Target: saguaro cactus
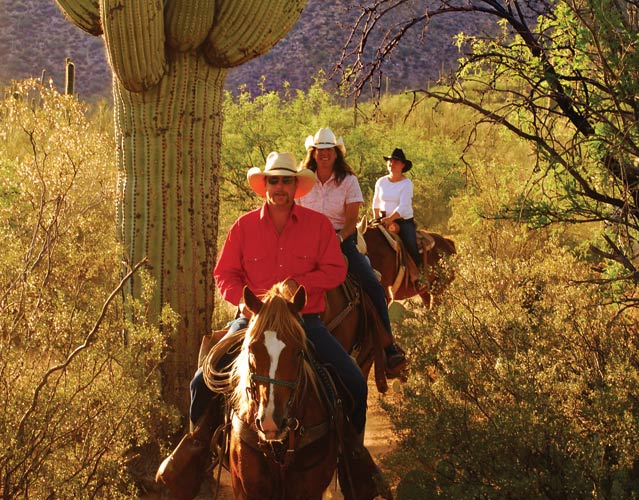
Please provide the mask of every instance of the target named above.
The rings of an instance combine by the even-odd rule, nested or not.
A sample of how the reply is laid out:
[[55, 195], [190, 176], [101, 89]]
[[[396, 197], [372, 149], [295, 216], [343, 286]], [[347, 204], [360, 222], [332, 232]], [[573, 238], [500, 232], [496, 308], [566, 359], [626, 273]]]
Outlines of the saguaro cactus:
[[[265, 53], [288, 32], [301, 13], [307, 0], [55, 0], [72, 23], [92, 35], [103, 35], [113, 77], [119, 186], [117, 225], [129, 266], [147, 256], [148, 267], [157, 281], [152, 313], [157, 314], [167, 301], [182, 317], [177, 337], [170, 339], [171, 351], [163, 367], [165, 398], [186, 413], [188, 406], [188, 383], [193, 374], [201, 336], [209, 331], [214, 302], [213, 268], [216, 252], [223, 85], [228, 69]], [[140, 282], [134, 280], [126, 292], [133, 296], [140, 295]]]
[[71, 62], [70, 58], [66, 58], [65, 75], [65, 95], [74, 95], [75, 71], [75, 66], [73, 62]]

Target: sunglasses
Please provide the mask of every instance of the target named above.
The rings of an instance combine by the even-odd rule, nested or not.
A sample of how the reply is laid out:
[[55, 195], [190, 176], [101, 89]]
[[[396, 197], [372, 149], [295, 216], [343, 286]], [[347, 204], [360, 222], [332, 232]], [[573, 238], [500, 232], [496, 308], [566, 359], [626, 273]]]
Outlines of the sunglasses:
[[295, 177], [291, 176], [284, 176], [280, 177], [276, 176], [270, 176], [268, 177], [267, 178], [267, 182], [272, 185], [276, 185], [281, 181], [283, 185], [288, 185], [292, 184], [295, 180]]

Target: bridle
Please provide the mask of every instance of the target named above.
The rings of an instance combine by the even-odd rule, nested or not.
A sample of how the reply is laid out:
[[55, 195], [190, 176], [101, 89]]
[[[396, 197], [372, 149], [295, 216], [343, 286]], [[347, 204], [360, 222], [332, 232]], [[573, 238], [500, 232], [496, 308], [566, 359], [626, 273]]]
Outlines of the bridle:
[[[284, 437], [280, 440], [267, 441], [262, 439], [258, 433], [257, 437], [257, 444], [260, 450], [266, 454], [270, 459], [281, 467], [286, 468], [292, 463], [294, 456], [296, 441], [295, 436], [298, 431], [302, 433], [304, 429], [298, 418], [289, 416], [293, 415], [298, 401], [299, 390], [301, 386], [306, 386], [306, 378], [304, 374], [304, 362], [306, 355], [303, 349], [298, 354], [300, 360], [296, 379], [292, 381], [268, 377], [256, 374], [250, 371], [249, 376], [250, 384], [247, 388], [247, 396], [248, 400], [253, 402], [257, 401], [257, 382], [276, 385], [290, 388], [292, 391], [286, 405], [285, 427], [287, 439]], [[254, 421], [255, 428], [261, 430], [260, 420], [256, 417]], [[283, 457], [281, 451], [281, 446], [288, 441]]]

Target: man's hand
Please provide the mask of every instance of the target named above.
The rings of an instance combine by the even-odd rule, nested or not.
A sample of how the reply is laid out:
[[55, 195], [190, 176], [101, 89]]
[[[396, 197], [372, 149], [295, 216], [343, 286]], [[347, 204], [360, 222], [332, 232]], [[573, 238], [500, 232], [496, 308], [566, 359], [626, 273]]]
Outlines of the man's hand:
[[281, 290], [282, 294], [287, 300], [291, 300], [300, 285], [296, 280], [292, 279], [287, 279], [281, 286]]
[[253, 315], [252, 311], [248, 308], [244, 302], [240, 302], [238, 306], [240, 314], [245, 317], [245, 318], [250, 319]]

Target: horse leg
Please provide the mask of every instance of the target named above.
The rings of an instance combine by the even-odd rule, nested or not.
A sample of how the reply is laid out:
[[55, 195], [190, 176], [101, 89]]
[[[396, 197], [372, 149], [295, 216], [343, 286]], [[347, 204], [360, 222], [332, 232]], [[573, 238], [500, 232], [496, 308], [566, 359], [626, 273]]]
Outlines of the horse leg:
[[263, 455], [249, 446], [242, 442], [238, 435], [232, 431], [231, 436], [229, 455], [232, 488], [236, 499], [247, 500], [258, 500], [274, 497], [273, 483]]

